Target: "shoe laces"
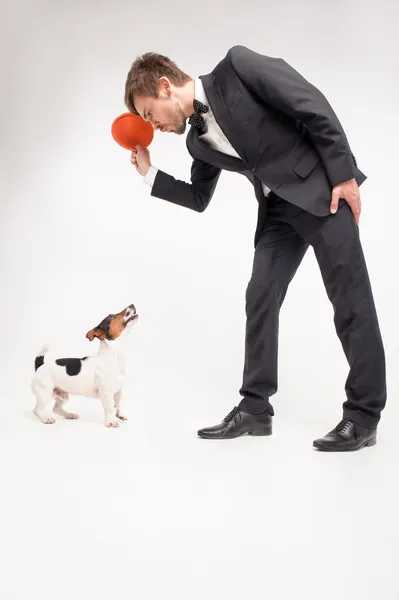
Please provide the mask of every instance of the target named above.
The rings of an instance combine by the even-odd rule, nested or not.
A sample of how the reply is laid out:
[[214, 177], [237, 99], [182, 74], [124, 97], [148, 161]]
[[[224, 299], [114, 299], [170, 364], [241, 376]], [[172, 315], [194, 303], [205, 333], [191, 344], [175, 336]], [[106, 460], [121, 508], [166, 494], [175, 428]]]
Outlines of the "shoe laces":
[[351, 424], [351, 421], [347, 419], [344, 419], [340, 421], [336, 428], [336, 431], [340, 433], [344, 433], [347, 431]]
[[241, 415], [240, 410], [238, 407], [234, 407], [234, 409], [222, 420], [227, 423], [233, 420], [236, 422], [241, 420]]

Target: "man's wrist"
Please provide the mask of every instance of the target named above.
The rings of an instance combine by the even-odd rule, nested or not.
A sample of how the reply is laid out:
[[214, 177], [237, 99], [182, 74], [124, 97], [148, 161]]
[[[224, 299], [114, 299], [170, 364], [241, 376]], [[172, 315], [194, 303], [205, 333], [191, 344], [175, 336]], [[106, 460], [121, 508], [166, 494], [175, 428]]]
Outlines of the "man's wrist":
[[146, 183], [152, 187], [154, 183], [155, 179], [158, 169], [152, 165], [151, 165], [148, 170], [144, 177], [144, 182]]

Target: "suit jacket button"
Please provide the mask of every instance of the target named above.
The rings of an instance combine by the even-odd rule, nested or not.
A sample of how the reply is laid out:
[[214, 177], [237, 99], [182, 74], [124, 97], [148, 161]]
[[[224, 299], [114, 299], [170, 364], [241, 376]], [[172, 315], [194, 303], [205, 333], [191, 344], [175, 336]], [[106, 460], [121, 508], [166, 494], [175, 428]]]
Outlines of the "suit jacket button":
[[254, 172], [256, 169], [256, 165], [252, 165], [251, 170], [251, 172]]

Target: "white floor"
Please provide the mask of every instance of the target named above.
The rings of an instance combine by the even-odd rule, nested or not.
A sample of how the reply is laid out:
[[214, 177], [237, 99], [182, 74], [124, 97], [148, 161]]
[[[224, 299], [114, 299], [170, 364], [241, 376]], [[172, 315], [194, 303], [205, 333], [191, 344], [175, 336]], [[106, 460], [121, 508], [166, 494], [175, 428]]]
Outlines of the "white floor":
[[350, 454], [323, 454], [312, 449], [312, 440], [327, 432], [335, 423], [290, 420], [276, 417], [272, 438], [244, 438], [228, 441], [206, 441], [196, 437], [198, 427], [214, 424], [225, 415], [202, 410], [193, 416], [164, 403], [154, 415], [144, 402], [129, 403], [130, 421], [114, 431], [103, 428], [101, 408], [94, 401], [74, 398], [70, 408], [81, 415], [79, 422], [57, 419], [56, 425], [44, 426], [31, 414], [29, 401], [25, 410], [9, 408], [0, 421], [0, 453], [2, 469], [1, 516], [1, 596], [4, 600], [53, 599], [117, 600], [169, 598], [175, 600], [259, 598], [322, 600], [397, 600], [399, 596], [399, 558], [397, 426], [387, 418], [381, 422], [377, 446]]

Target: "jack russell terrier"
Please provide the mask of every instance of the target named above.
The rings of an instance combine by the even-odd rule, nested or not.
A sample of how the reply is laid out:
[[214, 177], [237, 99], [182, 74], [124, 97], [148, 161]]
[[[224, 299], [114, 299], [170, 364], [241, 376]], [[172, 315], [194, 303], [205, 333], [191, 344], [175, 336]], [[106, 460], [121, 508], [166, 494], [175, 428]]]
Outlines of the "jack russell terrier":
[[126, 342], [132, 327], [138, 317], [135, 307], [132, 304], [118, 314], [110, 314], [96, 327], [89, 331], [85, 337], [92, 341], [96, 338], [100, 339], [99, 355], [81, 358], [67, 358], [53, 359], [45, 358], [49, 347], [44, 347], [35, 359], [35, 373], [32, 380], [31, 387], [36, 399], [36, 405], [33, 412], [43, 423], [50, 424], [55, 423], [55, 418], [45, 416], [44, 408], [51, 402], [55, 401], [53, 412], [67, 419], [78, 419], [78, 415], [66, 411], [64, 407], [69, 398], [69, 394], [87, 396], [101, 399], [105, 413], [105, 426], [111, 428], [120, 426], [114, 416], [123, 421], [128, 419], [120, 414], [122, 388], [126, 378], [124, 360]]

